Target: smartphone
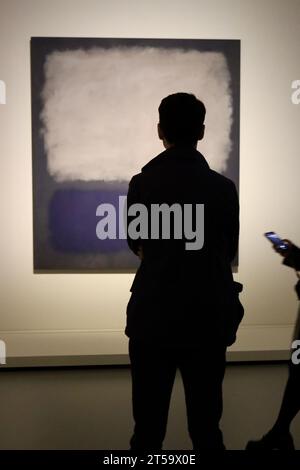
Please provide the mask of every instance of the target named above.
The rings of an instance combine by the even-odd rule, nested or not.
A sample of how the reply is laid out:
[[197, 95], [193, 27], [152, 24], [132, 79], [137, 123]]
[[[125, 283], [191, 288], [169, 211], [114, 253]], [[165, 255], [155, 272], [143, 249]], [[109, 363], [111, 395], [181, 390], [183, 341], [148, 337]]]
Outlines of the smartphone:
[[274, 245], [281, 250], [287, 250], [289, 246], [289, 245], [282, 240], [276, 233], [271, 231], [272, 232], [267, 232], [264, 234], [269, 241]]

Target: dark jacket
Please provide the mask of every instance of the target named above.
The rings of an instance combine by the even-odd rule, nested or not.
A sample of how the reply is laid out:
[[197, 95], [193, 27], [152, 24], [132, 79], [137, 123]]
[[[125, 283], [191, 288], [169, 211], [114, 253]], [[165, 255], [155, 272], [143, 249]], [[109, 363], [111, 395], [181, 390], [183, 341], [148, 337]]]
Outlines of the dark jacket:
[[[291, 250], [290, 250], [288, 255], [284, 258], [283, 263], [285, 265], [293, 268], [298, 272], [300, 271], [300, 248], [294, 245], [292, 245]], [[299, 273], [298, 273], [298, 277], [299, 279], [296, 285], [295, 284], [295, 288], [299, 301], [300, 299], [300, 278]], [[297, 329], [298, 333], [297, 338], [299, 338], [300, 330], [299, 326], [298, 324]], [[300, 321], [300, 316], [298, 321], [299, 323]]]
[[300, 271], [300, 248], [294, 245], [292, 245], [291, 250], [290, 250], [288, 255], [284, 258], [283, 263], [284, 264], [295, 269], [296, 271]]
[[[174, 147], [165, 151], [153, 159], [143, 167], [141, 172], [130, 180], [127, 201], [128, 207], [137, 202], [145, 205], [150, 213], [151, 204], [184, 204], [204, 204], [204, 244], [201, 250], [185, 250], [185, 239], [132, 240], [128, 235], [128, 243], [134, 254], [142, 246], [144, 257], [138, 269], [131, 287], [132, 294], [127, 307], [127, 323], [125, 332], [127, 336], [151, 341], [175, 344], [187, 344], [196, 343], [205, 339], [229, 342], [228, 337], [234, 333], [232, 329], [237, 320], [232, 313], [232, 306], [237, 298], [237, 291], [240, 285], [234, 284], [231, 269], [231, 263], [237, 251], [239, 230], [239, 208], [237, 192], [234, 183], [230, 180], [210, 169], [203, 155], [192, 147]], [[132, 218], [128, 218], [129, 224]]]

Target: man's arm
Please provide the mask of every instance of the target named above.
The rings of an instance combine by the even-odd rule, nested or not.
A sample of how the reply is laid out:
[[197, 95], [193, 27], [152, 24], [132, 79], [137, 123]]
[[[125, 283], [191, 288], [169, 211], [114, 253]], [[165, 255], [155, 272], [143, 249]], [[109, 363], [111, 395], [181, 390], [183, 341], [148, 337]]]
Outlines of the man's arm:
[[226, 238], [229, 257], [230, 262], [232, 262], [237, 252], [238, 247], [239, 235], [239, 201], [237, 191], [234, 183], [229, 179], [226, 195], [225, 202], [225, 234]]
[[284, 257], [284, 259], [283, 264], [293, 268], [297, 271], [300, 271], [300, 249], [296, 246], [290, 242], [290, 247], [286, 256], [285, 256], [284, 252], [280, 252]]
[[[140, 202], [140, 197], [138, 187], [138, 183], [139, 175], [134, 175], [129, 183], [129, 187], [127, 197], [127, 211], [131, 205]], [[129, 224], [134, 218], [134, 216], [129, 216], [127, 213], [127, 231], [126, 229], [127, 237], [127, 242], [130, 248], [133, 252], [135, 254], [141, 258], [142, 254], [141, 240], [137, 238], [137, 240], [130, 238], [128, 231]]]

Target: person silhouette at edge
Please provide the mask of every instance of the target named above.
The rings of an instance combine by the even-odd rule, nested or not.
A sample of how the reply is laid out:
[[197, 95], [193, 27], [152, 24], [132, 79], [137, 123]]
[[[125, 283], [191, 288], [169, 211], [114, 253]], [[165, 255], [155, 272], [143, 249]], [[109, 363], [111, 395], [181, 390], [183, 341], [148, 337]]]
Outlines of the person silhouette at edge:
[[[289, 375], [285, 389], [279, 413], [275, 423], [268, 433], [259, 440], [255, 441], [249, 441], [245, 450], [295, 450], [292, 436], [290, 432], [290, 427], [293, 420], [300, 410], [300, 365], [293, 362], [291, 357], [289, 364]], [[300, 249], [288, 240], [283, 240], [287, 246], [287, 250], [277, 247], [273, 248], [284, 257], [283, 264], [293, 268], [298, 272], [300, 269]], [[298, 312], [298, 317], [296, 323], [294, 334], [294, 340], [300, 340], [300, 306]], [[299, 301], [300, 299], [300, 278], [295, 287]]]
[[[135, 421], [134, 432], [130, 441], [130, 451], [137, 453], [161, 451], [166, 432], [169, 406], [176, 370], [180, 370], [184, 387], [189, 432], [194, 450], [224, 450], [223, 439], [219, 424], [222, 413], [222, 385], [225, 369], [225, 359], [226, 347], [234, 342], [237, 327], [243, 315], [243, 308], [238, 297], [243, 285], [233, 282], [231, 263], [237, 251], [239, 232], [239, 206], [236, 188], [232, 181], [211, 169], [202, 154], [197, 151], [197, 144], [204, 136], [204, 122], [206, 110], [204, 104], [192, 94], [176, 93], [163, 99], [159, 107], [158, 135], [166, 150], [147, 163], [130, 181], [127, 198], [128, 212], [133, 204], [143, 204], [150, 214], [153, 206], [179, 204], [183, 214], [192, 204], [194, 229], [197, 221], [195, 213], [197, 204], [204, 204], [204, 245], [196, 249], [186, 249], [186, 242], [191, 240], [186, 233], [191, 217], [183, 217], [182, 239], [175, 238], [175, 229], [167, 239], [161, 235], [156, 239], [142, 235], [131, 237], [129, 227], [134, 218], [128, 215], [127, 236], [129, 247], [141, 260], [130, 290], [131, 296], [127, 306], [127, 320], [125, 333], [129, 338], [129, 354], [131, 363], [133, 416]], [[152, 220], [149, 216], [149, 234]], [[160, 220], [165, 223], [165, 213]]]

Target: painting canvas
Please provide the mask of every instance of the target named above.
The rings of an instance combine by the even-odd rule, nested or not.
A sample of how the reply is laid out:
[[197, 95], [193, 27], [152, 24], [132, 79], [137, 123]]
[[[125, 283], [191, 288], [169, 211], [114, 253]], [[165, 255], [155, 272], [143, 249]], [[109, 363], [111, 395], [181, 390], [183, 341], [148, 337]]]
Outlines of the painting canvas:
[[[152, 158], [164, 150], [157, 136], [158, 107], [162, 99], [169, 94], [181, 91], [192, 93], [204, 102], [207, 109], [205, 138], [198, 146], [212, 168], [231, 178], [239, 186], [239, 100], [240, 78], [240, 40], [80, 38], [59, 38], [39, 37], [31, 39], [32, 129], [33, 173], [34, 270], [38, 272], [128, 272], [136, 270], [139, 260], [129, 249], [125, 237], [101, 240], [97, 237], [96, 228], [98, 222], [97, 207], [103, 203], [110, 203], [118, 212], [119, 196], [126, 196], [130, 179]], [[116, 218], [117, 230], [121, 229], [122, 219]]]

